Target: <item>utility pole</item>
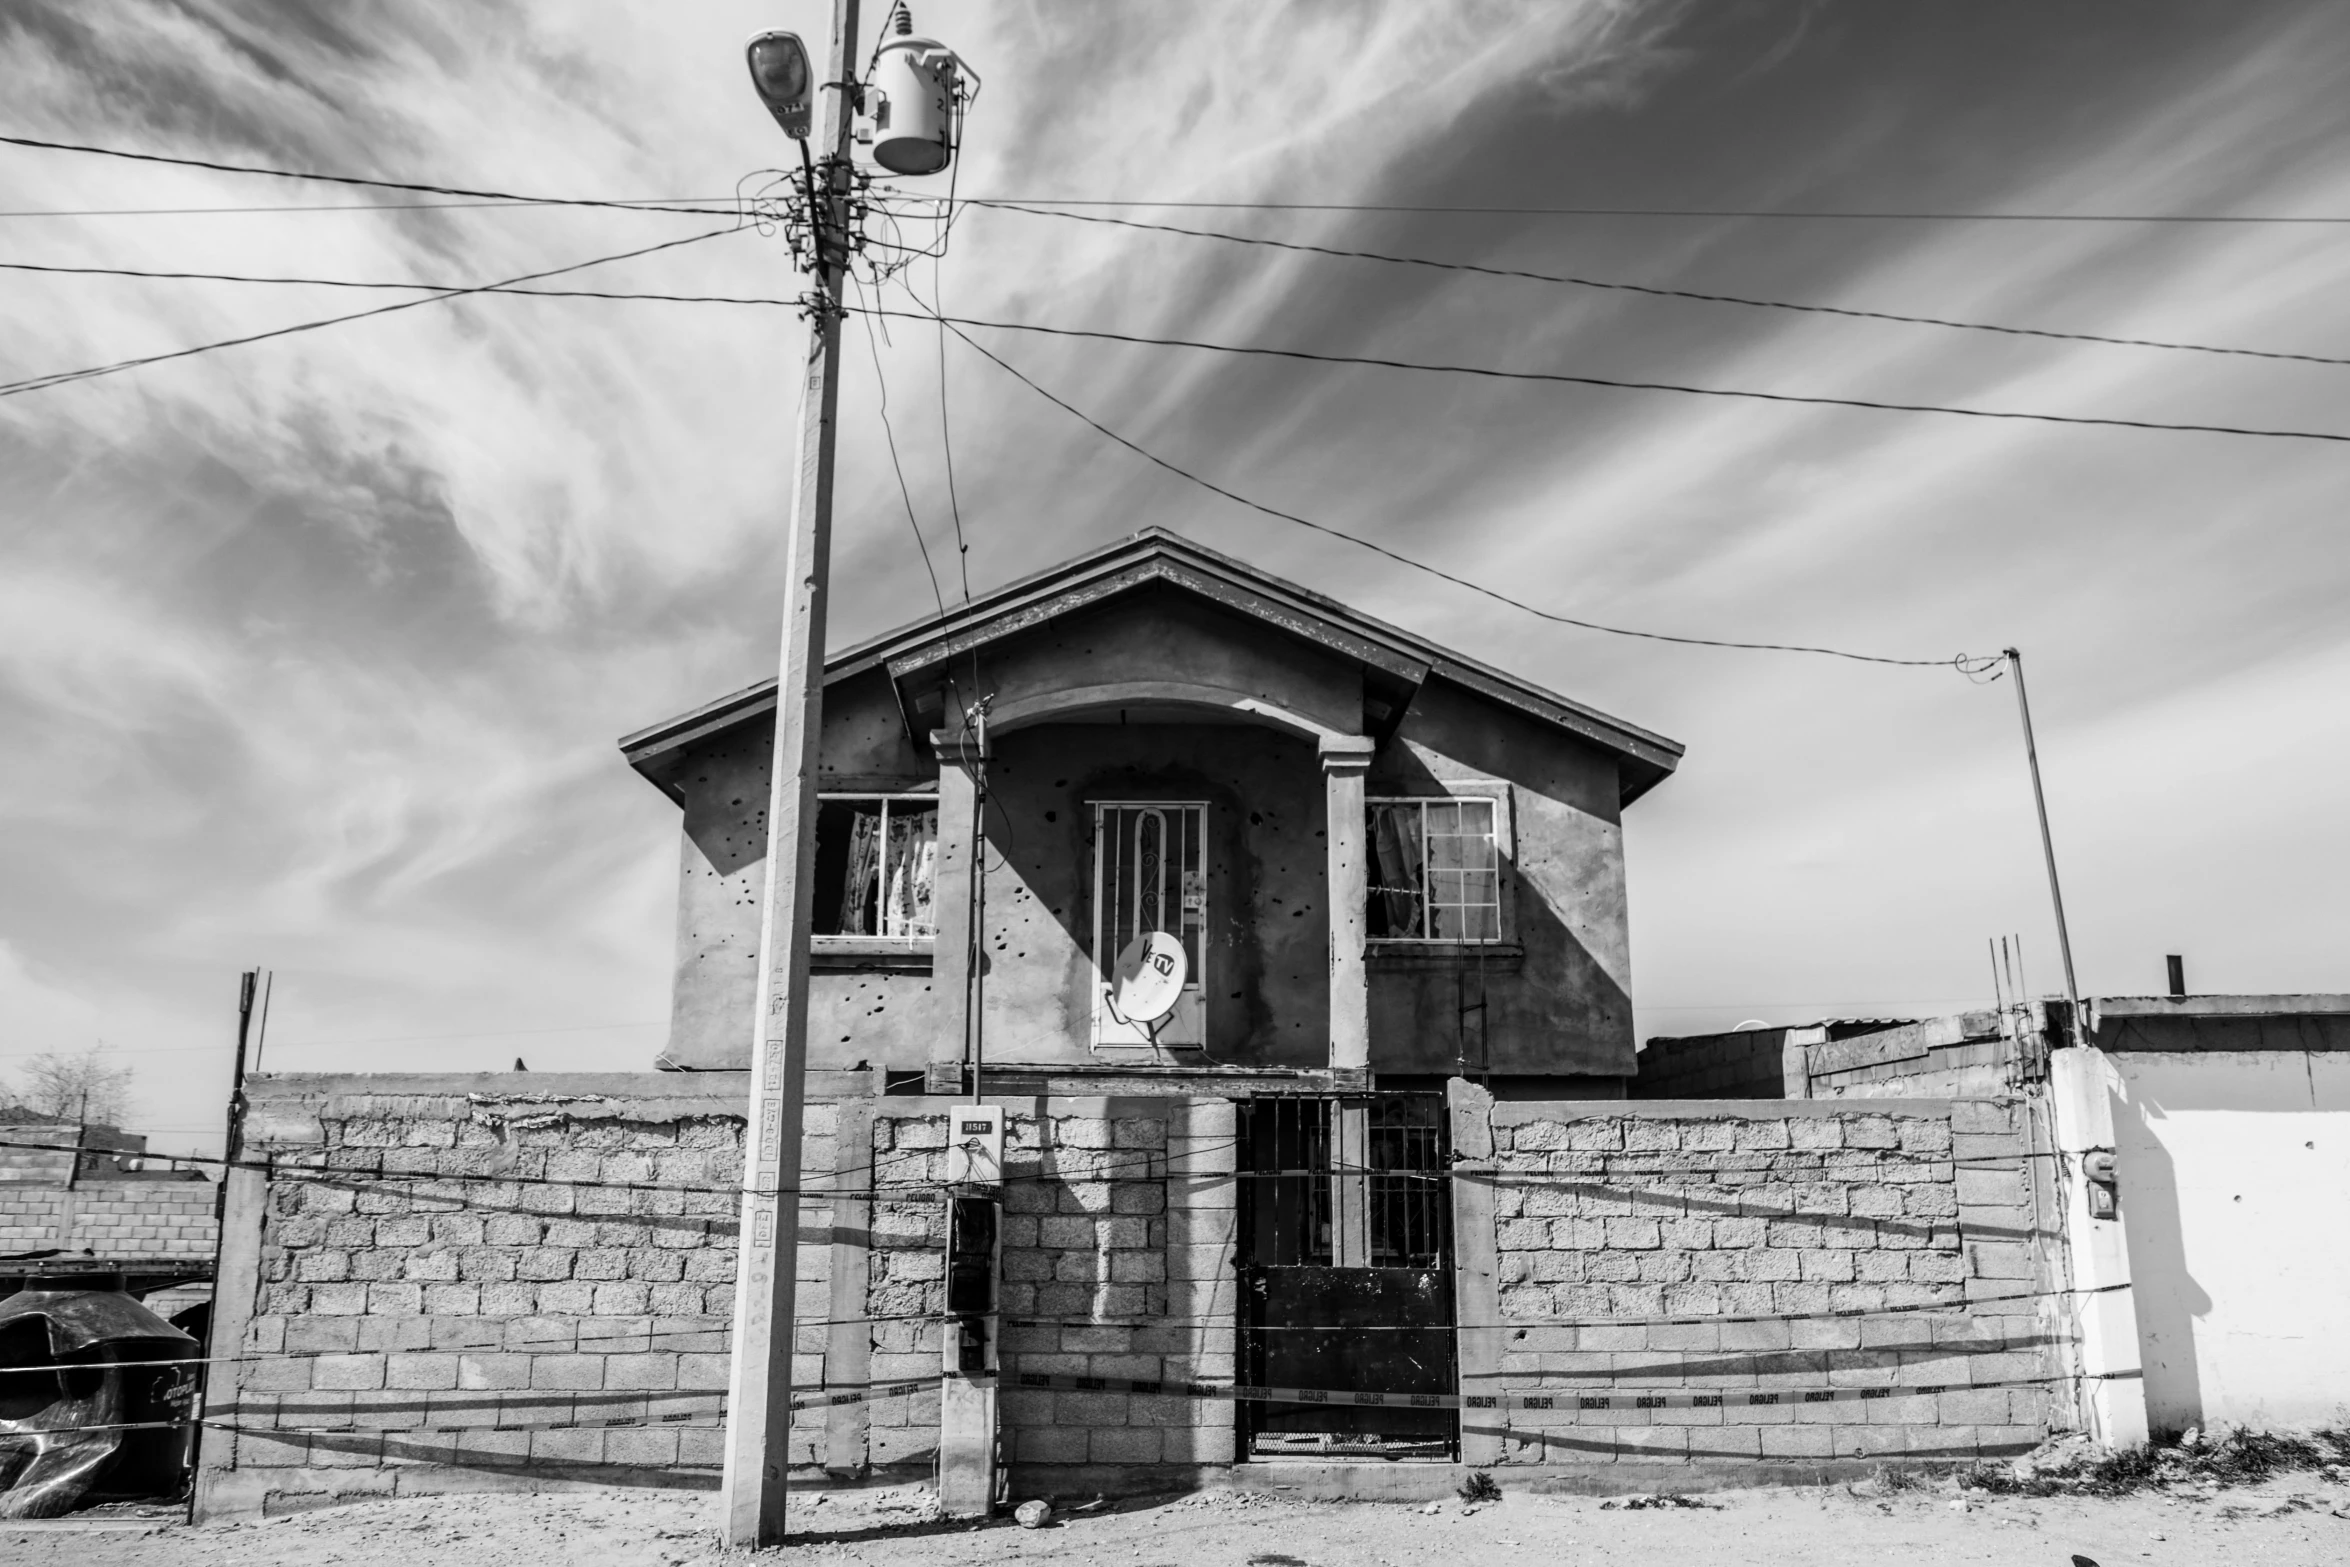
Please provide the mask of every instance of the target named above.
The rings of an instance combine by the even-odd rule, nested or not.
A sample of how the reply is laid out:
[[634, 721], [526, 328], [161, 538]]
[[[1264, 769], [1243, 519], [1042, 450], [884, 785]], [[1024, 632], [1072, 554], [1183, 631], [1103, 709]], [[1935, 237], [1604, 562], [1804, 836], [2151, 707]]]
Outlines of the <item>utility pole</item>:
[[2020, 652], [2014, 647], [2003, 650], [2014, 681], [2025, 740], [2064, 975], [2068, 1012], [2075, 1042], [2081, 1042], [2085, 1033], [2071, 948], [2059, 881]]
[[[203, 1353], [208, 1356], [236, 1354], [241, 1346], [224, 1340], [218, 1328], [226, 1320], [245, 1321], [246, 1316], [229, 1311], [230, 1292], [235, 1288], [225, 1265], [229, 1236], [228, 1212], [232, 1191], [242, 1186], [247, 1202], [262, 1199], [258, 1174], [240, 1169], [247, 1104], [245, 1084], [259, 968], [241, 973], [238, 994], [238, 1019], [219, 1180], [215, 1194], [215, 1253], [213, 1261], [213, 1307]], [[193, 1368], [193, 1385], [186, 1411], [191, 1417], [213, 1408], [216, 1371], [225, 1392], [235, 1388], [235, 1367], [218, 1365], [210, 1358]], [[188, 1473], [200, 1479], [203, 1420], [192, 1419], [186, 1433]], [[191, 1483], [188, 1499], [188, 1521], [197, 1522], [202, 1505], [198, 1483]], [[253, 1281], [243, 1281], [248, 1302], [252, 1293]]]
[[810, 168], [808, 198], [815, 245], [814, 284], [803, 372], [788, 554], [788, 585], [779, 664], [759, 966], [759, 1003], [754, 1029], [724, 1464], [722, 1537], [728, 1545], [768, 1547], [784, 1540], [795, 1328], [795, 1277], [806, 1055], [813, 856], [834, 481], [843, 284], [848, 257], [850, 153], [859, 0], [835, 0], [827, 68], [817, 83], [820, 157]]

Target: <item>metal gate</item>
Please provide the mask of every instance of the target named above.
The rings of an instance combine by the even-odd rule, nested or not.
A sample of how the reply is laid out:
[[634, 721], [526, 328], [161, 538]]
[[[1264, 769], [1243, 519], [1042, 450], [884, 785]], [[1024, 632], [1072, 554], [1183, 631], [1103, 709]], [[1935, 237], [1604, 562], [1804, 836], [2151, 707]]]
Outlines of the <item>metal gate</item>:
[[[1389, 1095], [1354, 1099], [1263, 1098], [1241, 1106], [1239, 1168], [1244, 1172], [1239, 1240], [1241, 1377], [1248, 1384], [1335, 1390], [1449, 1394], [1457, 1390], [1446, 1112], [1441, 1095]], [[1457, 1417], [1451, 1410], [1250, 1402], [1240, 1405], [1242, 1454], [1367, 1454], [1445, 1459], [1457, 1456]]]

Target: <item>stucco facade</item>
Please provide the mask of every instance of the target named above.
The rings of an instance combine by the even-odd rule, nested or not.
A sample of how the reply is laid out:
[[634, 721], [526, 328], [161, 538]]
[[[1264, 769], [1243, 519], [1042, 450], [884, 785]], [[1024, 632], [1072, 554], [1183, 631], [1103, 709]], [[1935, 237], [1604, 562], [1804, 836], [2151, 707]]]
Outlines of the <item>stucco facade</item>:
[[[817, 936], [810, 1067], [924, 1075], [935, 1090], [961, 1080], [972, 1035], [985, 1064], [1084, 1071], [1343, 1067], [1365, 1034], [1372, 1079], [1434, 1084], [1459, 1071], [1549, 1094], [1615, 1094], [1634, 1068], [1621, 810], [1677, 763], [1679, 747], [1156, 531], [831, 660], [821, 729], [824, 792], [898, 799], [898, 811], [935, 811], [935, 937]], [[627, 739], [625, 754], [682, 809], [676, 979], [665, 1066], [728, 1070], [748, 1061], [765, 861], [773, 687], [760, 686]], [[1189, 810], [1200, 839], [1185, 905], [1197, 1009], [1170, 1047], [1106, 1043], [1096, 1016], [1111, 939], [1103, 934], [1103, 809], [1144, 804]], [[1498, 868], [1499, 927], [1474, 940], [1384, 939], [1363, 926], [1366, 801], [1485, 801]], [[972, 898], [972, 843], [985, 845], [984, 899]], [[982, 696], [988, 705], [985, 754], [967, 714]]]

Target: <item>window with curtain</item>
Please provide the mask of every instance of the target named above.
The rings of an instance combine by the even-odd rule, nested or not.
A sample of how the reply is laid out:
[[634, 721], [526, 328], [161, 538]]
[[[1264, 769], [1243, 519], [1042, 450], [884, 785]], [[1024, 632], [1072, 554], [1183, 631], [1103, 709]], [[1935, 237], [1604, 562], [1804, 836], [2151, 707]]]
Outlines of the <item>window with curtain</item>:
[[1367, 803], [1368, 935], [1371, 939], [1459, 943], [1492, 942], [1501, 940], [1496, 800], [1471, 798], [1375, 799]]
[[937, 926], [934, 905], [938, 810], [935, 796], [896, 795], [820, 796], [817, 821], [816, 879], [812, 934], [917, 940], [935, 937]]

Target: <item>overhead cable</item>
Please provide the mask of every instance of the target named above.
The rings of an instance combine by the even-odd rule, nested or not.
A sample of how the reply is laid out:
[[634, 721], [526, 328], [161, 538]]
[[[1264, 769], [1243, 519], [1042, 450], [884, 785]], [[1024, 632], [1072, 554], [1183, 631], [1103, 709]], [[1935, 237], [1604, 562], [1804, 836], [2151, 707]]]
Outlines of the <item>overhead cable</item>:
[[624, 200], [540, 196], [429, 183], [396, 181], [159, 154], [0, 133], [0, 144], [107, 157], [125, 160], [255, 176], [537, 205], [587, 207], [616, 210], [702, 213], [734, 217], [736, 210], [728, 207], [683, 207]]
[[942, 621], [946, 613], [942, 592], [926, 540], [920, 528], [910, 490], [902, 465], [889, 412], [889, 399], [886, 377], [878, 347], [875, 324], [870, 315], [863, 322], [876, 375], [879, 415], [885, 434], [885, 441], [902, 499], [907, 522], [913, 535]]
[[[2300, 430], [2043, 413], [1774, 392], [1323, 353], [949, 316], [866, 307], [847, 307], [887, 318], [943, 322], [954, 325], [1341, 365], [1356, 365], [1500, 379], [1890, 412], [1903, 412], [2080, 426], [2350, 443], [2350, 434]], [[517, 285], [574, 268], [482, 285], [366, 281], [0, 262], [0, 270], [158, 279], [393, 290], [445, 290], [447, 294], [505, 294], [557, 298], [801, 308], [802, 300], [768, 296], [682, 294], [644, 291], [543, 289]], [[715, 236], [706, 234], [601, 259], [614, 261]], [[0, 385], [0, 396], [23, 387]]]
[[1822, 646], [1740, 641], [1676, 635], [1600, 623], [1547, 610], [1346, 531], [1250, 499], [1155, 454], [1062, 399], [964, 333], [958, 324], [940, 318], [965, 344], [1038, 394], [1108, 438], [1164, 470], [1247, 508], [1348, 542], [1391, 560], [1546, 621], [1613, 635], [1706, 647], [1810, 653], [1867, 663], [1915, 667], [1954, 667], [1969, 675], [1997, 665], [1997, 656], [1971, 657], [1963, 653], [1946, 659], [1894, 658]]
[[2350, 358], [2064, 331], [1722, 294], [1343, 248], [1228, 233], [1093, 214], [973, 201], [999, 210], [1325, 256], [1692, 301], [2033, 338], [2342, 366], [2350, 364]]
[[[2131, 429], [2177, 433], [2199, 433], [2350, 444], [2350, 434], [2189, 422], [2154, 421], [2105, 416], [2069, 415], [1716, 387], [1549, 372], [1392, 359], [1378, 356], [1328, 354], [1304, 350], [1213, 342], [960, 317], [940, 317], [951, 325], [1305, 362], [1372, 367], [1523, 382], [1571, 385], [1876, 411], [1935, 414], [1969, 418]], [[911, 319], [927, 319], [909, 312], [885, 312]]]
[[520, 284], [692, 244], [744, 230], [737, 225], [487, 284], [459, 287], [354, 313], [310, 321], [172, 351], [0, 384], [0, 396], [10, 396], [265, 340], [301, 333], [475, 294], [501, 292]]
[[[251, 215], [289, 213], [460, 210], [541, 208], [568, 204], [544, 199], [518, 198], [495, 200], [458, 200], [426, 202], [297, 203], [262, 205], [88, 209], [32, 209], [0, 210], [0, 219]], [[618, 205], [644, 211], [693, 211], [705, 208], [718, 213], [728, 209], [715, 205], [731, 198], [678, 198], [623, 199]]]
[[[1032, 198], [989, 196], [962, 198], [963, 203], [1015, 207], [1140, 207], [1161, 209], [1362, 213], [1368, 214], [1681, 219], [1719, 220], [1736, 219], [1861, 222], [1933, 222], [2248, 225], [2350, 225], [2350, 216], [2317, 215], [2007, 212], [1913, 210], [1698, 208], [1496, 205], [1450, 205], [1129, 199]], [[892, 198], [938, 201], [943, 198], [888, 189]]]

